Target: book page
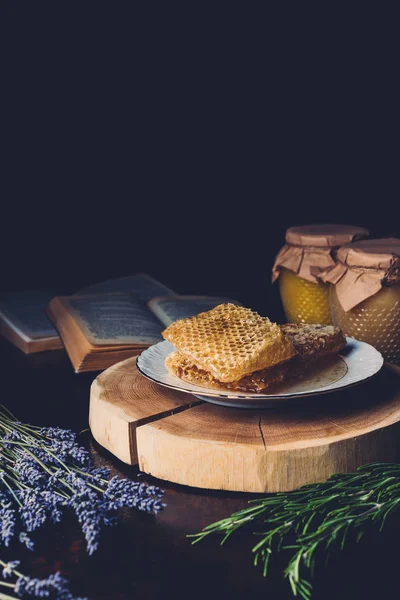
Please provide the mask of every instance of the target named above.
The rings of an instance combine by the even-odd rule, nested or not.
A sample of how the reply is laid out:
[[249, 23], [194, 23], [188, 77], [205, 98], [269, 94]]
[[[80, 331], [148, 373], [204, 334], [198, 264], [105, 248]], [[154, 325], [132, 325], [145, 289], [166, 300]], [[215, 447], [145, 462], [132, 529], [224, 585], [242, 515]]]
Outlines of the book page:
[[29, 291], [15, 292], [5, 293], [0, 295], [0, 318], [4, 318], [10, 327], [26, 341], [41, 339], [46, 338], [59, 337], [58, 333], [52, 324], [45, 311], [48, 304], [54, 295], [52, 292]]
[[71, 296], [62, 298], [63, 302], [68, 306], [71, 313], [77, 321], [90, 343], [97, 345], [121, 345], [125, 344], [142, 345], [150, 345], [163, 339], [160, 333], [163, 328], [160, 322], [149, 309], [132, 294], [128, 293], [120, 294], [105, 294], [81, 296]]
[[156, 296], [161, 296], [174, 295], [175, 293], [169, 288], [149, 275], [145, 274], [138, 274], [129, 276], [105, 281], [86, 287], [73, 295], [81, 295], [107, 293], [114, 293], [133, 292], [142, 303], [147, 303], [150, 299]]
[[148, 304], [150, 309], [160, 320], [166, 327], [178, 319], [194, 316], [201, 312], [210, 310], [220, 304], [225, 303], [231, 303], [240, 305], [240, 302], [228, 298], [208, 296], [193, 296], [178, 295], [174, 296], [166, 296], [153, 298]]

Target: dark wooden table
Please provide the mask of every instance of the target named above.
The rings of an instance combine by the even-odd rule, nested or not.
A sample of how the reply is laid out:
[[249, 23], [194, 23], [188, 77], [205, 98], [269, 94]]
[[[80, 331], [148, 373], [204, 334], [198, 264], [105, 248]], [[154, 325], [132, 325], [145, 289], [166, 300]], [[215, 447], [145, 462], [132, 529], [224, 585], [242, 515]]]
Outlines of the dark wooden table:
[[[243, 599], [251, 598], [289, 599], [293, 597], [288, 582], [283, 579], [284, 557], [276, 559], [266, 580], [252, 564], [251, 548], [255, 538], [240, 534], [221, 549], [218, 538], [209, 538], [193, 547], [186, 535], [200, 531], [207, 524], [224, 517], [245, 506], [251, 495], [193, 489], [153, 479], [121, 463], [99, 447], [87, 432], [80, 435], [81, 442], [89, 447], [95, 463], [110, 467], [114, 473], [158, 484], [165, 489], [166, 510], [155, 518], [130, 509], [121, 511], [119, 526], [105, 529], [99, 551], [91, 557], [86, 554], [84, 541], [78, 525], [72, 520], [45, 532], [36, 533], [36, 553], [22, 552], [20, 546], [7, 550], [11, 558], [22, 558], [26, 573], [41, 578], [58, 569], [71, 580], [71, 587], [75, 594], [93, 599], [140, 599], [159, 600], [171, 597], [176, 599], [225, 598]], [[3, 340], [0, 344], [2, 359], [2, 382], [6, 383], [3, 401], [21, 420], [36, 424], [66, 427], [78, 432], [88, 427], [89, 387], [96, 373], [75, 375], [64, 351], [26, 356]], [[352, 543], [342, 552], [335, 552], [325, 567], [321, 559], [314, 579], [313, 600], [372, 598], [392, 598], [398, 591], [400, 520], [395, 514], [382, 533], [370, 531], [359, 544]]]

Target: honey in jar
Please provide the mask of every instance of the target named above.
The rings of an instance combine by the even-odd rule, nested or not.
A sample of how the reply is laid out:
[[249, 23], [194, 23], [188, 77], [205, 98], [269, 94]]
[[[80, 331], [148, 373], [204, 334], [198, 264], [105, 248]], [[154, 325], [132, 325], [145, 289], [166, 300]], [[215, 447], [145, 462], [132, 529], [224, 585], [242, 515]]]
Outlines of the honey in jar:
[[279, 278], [279, 285], [282, 304], [288, 321], [297, 323], [318, 324], [326, 325], [331, 324], [331, 315], [329, 289], [331, 284], [321, 281], [320, 275], [335, 265], [336, 250], [342, 245], [367, 236], [369, 232], [365, 228], [346, 225], [323, 224], [325, 225], [307, 225], [289, 228], [286, 232], [286, 244], [277, 255], [273, 268], [272, 282]]
[[370, 344], [380, 351], [386, 361], [400, 365], [400, 239], [388, 238], [386, 239], [365, 240], [346, 245], [338, 250], [336, 265], [323, 276], [324, 281], [331, 283], [330, 294], [332, 324], [339, 326], [346, 335]]

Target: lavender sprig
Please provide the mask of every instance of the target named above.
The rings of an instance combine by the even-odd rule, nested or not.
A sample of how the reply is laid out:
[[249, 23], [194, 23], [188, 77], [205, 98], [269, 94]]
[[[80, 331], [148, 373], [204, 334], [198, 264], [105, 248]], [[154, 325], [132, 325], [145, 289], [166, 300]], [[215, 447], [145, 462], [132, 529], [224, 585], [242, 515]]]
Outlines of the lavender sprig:
[[68, 588], [68, 581], [58, 572], [51, 574], [46, 578], [42, 579], [32, 578], [22, 574], [18, 569], [20, 562], [18, 560], [6, 562], [0, 560], [0, 565], [2, 568], [2, 574], [4, 579], [14, 578], [15, 582], [10, 582], [0, 581], [0, 586], [11, 589], [17, 596], [11, 596], [0, 592], [0, 598], [13, 600], [17, 600], [17, 597], [22, 598], [47, 598], [55, 600], [88, 600], [83, 598], [74, 598]]
[[94, 468], [88, 451], [77, 443], [75, 434], [71, 431], [53, 427], [41, 428], [19, 422], [4, 406], [0, 410], [0, 544], [9, 545], [13, 539], [17, 539], [29, 549], [33, 548], [32, 533], [47, 524], [60, 522], [66, 511], [72, 511], [80, 524], [86, 540], [88, 553], [92, 554], [97, 549], [102, 528], [115, 523], [117, 510], [122, 507], [135, 508], [141, 511], [156, 515], [166, 506], [162, 501], [164, 491], [157, 487], [117, 477], [110, 478], [110, 469]]

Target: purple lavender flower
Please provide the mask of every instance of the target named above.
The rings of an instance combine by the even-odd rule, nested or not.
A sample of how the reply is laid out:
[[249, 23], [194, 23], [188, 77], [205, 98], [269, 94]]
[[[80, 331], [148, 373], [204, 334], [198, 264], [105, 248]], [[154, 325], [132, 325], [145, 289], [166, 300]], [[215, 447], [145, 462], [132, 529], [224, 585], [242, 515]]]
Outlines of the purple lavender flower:
[[12, 576], [15, 569], [19, 566], [20, 562], [21, 561], [16, 560], [14, 561], [9, 561], [3, 569], [2, 571], [2, 575], [4, 579], [8, 579], [7, 578]]
[[26, 548], [32, 551], [33, 551], [34, 547], [33, 541], [31, 539], [27, 534], [26, 532], [21, 532], [19, 535], [19, 541], [26, 546]]
[[90, 466], [90, 456], [88, 452], [81, 446], [75, 443], [69, 447], [67, 451], [68, 455], [74, 459], [76, 463], [82, 466]]
[[87, 486], [82, 485], [79, 489], [70, 499], [68, 504], [75, 513], [84, 533], [87, 544], [87, 551], [91, 556], [98, 547], [101, 528], [108, 516], [104, 508], [104, 503], [97, 493]]
[[12, 506], [11, 501], [7, 504], [3, 505], [0, 509], [0, 532], [1, 538], [5, 546], [9, 546], [12, 539], [14, 537], [16, 521], [16, 511], [11, 508]]
[[14, 470], [19, 476], [20, 481], [25, 484], [30, 485], [34, 484], [35, 486], [42, 485], [46, 485], [47, 480], [45, 476], [44, 472], [35, 460], [24, 451], [19, 458], [15, 462], [14, 466]]
[[98, 481], [98, 482], [103, 479], [103, 480], [107, 480], [110, 474], [110, 469], [105, 467], [101, 467], [103, 468], [95, 468], [87, 469], [87, 472], [92, 476], [93, 480]]
[[50, 519], [53, 523], [57, 523], [61, 521], [62, 515], [62, 509], [65, 505], [65, 499], [60, 496], [52, 491], [48, 490], [41, 491], [41, 496], [49, 512]]
[[40, 435], [49, 438], [56, 440], [63, 441], [76, 442], [76, 434], [70, 430], [62, 429], [60, 428], [48, 427], [46, 428], [41, 428]]
[[[78, 465], [82, 467], [90, 467], [91, 459], [90, 461], [90, 456], [86, 449], [71, 440], [49, 439], [46, 448], [64, 462], [68, 462], [72, 459]], [[55, 464], [59, 467], [59, 463], [54, 457], [47, 453], [47, 455], [43, 462], [47, 464]]]
[[69, 582], [57, 572], [44, 579], [31, 578], [24, 576], [18, 578], [15, 589], [16, 594], [21, 597], [31, 596], [37, 598], [51, 598], [59, 600], [86, 600], [88, 599], [78, 598], [74, 599], [67, 586]]
[[160, 500], [164, 493], [161, 489], [155, 486], [149, 486], [144, 483], [140, 483], [126, 479], [120, 479], [114, 476], [109, 482], [107, 489], [104, 493], [105, 507], [109, 510], [115, 510], [122, 507], [135, 507], [142, 511], [158, 514], [164, 506]]
[[[0, 454], [0, 541], [8, 546], [16, 533], [20, 542], [29, 549], [33, 550], [33, 542], [28, 534], [49, 522], [57, 523], [61, 520], [64, 510], [69, 508], [75, 513], [86, 539], [88, 553], [92, 554], [98, 547], [101, 528], [115, 523], [117, 510], [122, 507], [135, 508], [148, 513], [157, 514], [165, 507], [161, 500], [164, 492], [158, 487], [115, 477], [108, 481], [110, 470], [106, 468], [95, 468], [92, 463], [89, 452], [76, 442], [76, 435], [71, 431], [58, 428], [42, 428], [37, 435], [31, 435], [29, 428], [21, 425], [22, 435], [17, 431], [11, 431], [5, 435], [0, 432], [0, 441], [7, 450], [3, 458]], [[42, 584], [24, 583], [27, 579], [22, 578], [20, 583], [21, 591], [25, 584], [25, 593], [33, 594], [28, 590], [34, 590], [37, 596], [49, 596], [50, 592]], [[12, 428], [15, 421], [9, 420], [6, 426]], [[16, 486], [15, 479], [24, 487]], [[21, 441], [22, 445], [10, 443]], [[23, 506], [16, 506], [17, 501]]]
[[54, 471], [52, 475], [48, 475], [48, 478], [46, 482], [46, 489], [50, 490], [57, 486], [59, 483], [60, 485], [60, 480], [66, 476], [67, 472], [60, 468]]
[[5, 442], [10, 441], [20, 441], [22, 438], [21, 434], [17, 430], [13, 430], [4, 435], [3, 439], [3, 443], [4, 447], [9, 449], [14, 447], [14, 444], [8, 444]]
[[140, 502], [136, 505], [139, 510], [152, 514], [159, 514], [163, 509], [166, 505], [159, 500], [161, 499], [148, 497], [138, 501]]
[[86, 490], [87, 486], [87, 482], [81, 475], [76, 473], [77, 472], [70, 471], [65, 477], [65, 481], [70, 485], [76, 490], [81, 491]]
[[160, 488], [156, 486], [152, 485], [147, 485], [146, 488], [146, 494], [149, 495], [157, 496], [159, 498], [163, 497], [163, 496], [165, 492]]
[[[50, 455], [46, 450], [46, 446], [42, 445], [32, 444], [29, 449], [32, 454], [45, 464], [52, 464], [56, 459]], [[18, 450], [20, 457], [25, 458], [30, 457], [22, 448]], [[57, 466], [59, 466], [58, 460], [57, 462]]]
[[45, 524], [51, 513], [53, 508], [43, 496], [40, 492], [40, 488], [27, 488], [29, 489], [24, 489], [19, 492], [19, 496], [23, 503], [19, 510], [20, 517], [28, 532], [31, 532]]

